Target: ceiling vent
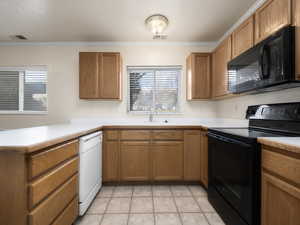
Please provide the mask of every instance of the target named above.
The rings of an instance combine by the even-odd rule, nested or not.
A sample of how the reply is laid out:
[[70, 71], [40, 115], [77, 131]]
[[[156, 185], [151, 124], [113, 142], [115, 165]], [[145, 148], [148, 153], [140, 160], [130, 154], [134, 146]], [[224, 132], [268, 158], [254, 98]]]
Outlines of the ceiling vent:
[[10, 36], [12, 40], [28, 40], [27, 37], [26, 37], [23, 35], [13, 35], [11, 36]]

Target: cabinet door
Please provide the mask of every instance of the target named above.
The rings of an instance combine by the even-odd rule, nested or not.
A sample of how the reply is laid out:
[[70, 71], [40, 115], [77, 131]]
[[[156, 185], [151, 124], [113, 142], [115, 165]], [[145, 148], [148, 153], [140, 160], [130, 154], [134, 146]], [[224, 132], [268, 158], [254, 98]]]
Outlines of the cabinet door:
[[228, 63], [231, 59], [232, 53], [231, 55], [232, 49], [232, 41], [231, 36], [224, 40], [217, 48], [213, 54], [213, 84], [212, 91], [213, 97], [220, 97], [225, 95], [228, 94], [228, 72], [227, 65]]
[[101, 56], [99, 62], [100, 71], [99, 88], [100, 91], [99, 96], [102, 99], [121, 99], [121, 61], [120, 54], [118, 53], [101, 53]]
[[98, 98], [99, 92], [98, 93], [99, 88], [98, 87], [99, 79], [98, 68], [99, 54], [96, 52], [80, 52], [79, 55], [79, 95], [81, 99], [94, 99]]
[[181, 180], [183, 179], [183, 142], [171, 141], [155, 141], [157, 142], [153, 142], [153, 176], [154, 180], [172, 181]]
[[194, 100], [209, 99], [211, 95], [211, 86], [210, 82], [211, 72], [211, 54], [209, 53], [192, 53], [187, 59], [187, 99], [190, 100]]
[[296, 58], [295, 61], [296, 79], [300, 80], [300, 1], [298, 0], [294, 0], [293, 2], [293, 6], [294, 24], [296, 28], [295, 29], [296, 36], [295, 39], [296, 48], [295, 49], [295, 54]]
[[262, 175], [262, 225], [300, 225], [300, 189], [289, 184], [273, 176], [263, 172]]
[[290, 25], [292, 21], [291, 20], [291, 1], [293, 0], [266, 0], [268, 1], [264, 4], [256, 11], [255, 16], [255, 43], [257, 43], [268, 37], [268, 36], [277, 31], [285, 26]]
[[201, 180], [205, 187], [208, 188], [208, 141], [207, 134], [206, 132], [202, 132], [201, 135]]
[[187, 131], [189, 130], [185, 131], [184, 132], [184, 180], [189, 181], [200, 181], [201, 179], [201, 151], [200, 153], [201, 147], [201, 141], [200, 130], [194, 130]]
[[124, 181], [146, 181], [150, 180], [150, 143], [148, 142], [122, 142], [121, 145], [121, 180]]
[[103, 163], [102, 161], [103, 169], [103, 180], [104, 182], [113, 181], [118, 181], [119, 179], [119, 142], [117, 141], [106, 141], [104, 142], [103, 151]]
[[239, 55], [254, 46], [254, 17], [252, 16], [249, 18], [243, 23], [233, 32], [232, 37], [232, 50], [233, 58]]

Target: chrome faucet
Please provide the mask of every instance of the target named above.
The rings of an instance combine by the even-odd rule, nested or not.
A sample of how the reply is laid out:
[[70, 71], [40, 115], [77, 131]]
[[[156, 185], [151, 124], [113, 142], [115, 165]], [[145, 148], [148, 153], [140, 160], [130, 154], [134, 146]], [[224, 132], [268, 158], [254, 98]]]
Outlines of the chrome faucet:
[[153, 122], [154, 116], [153, 112], [151, 111], [149, 115], [149, 122]]

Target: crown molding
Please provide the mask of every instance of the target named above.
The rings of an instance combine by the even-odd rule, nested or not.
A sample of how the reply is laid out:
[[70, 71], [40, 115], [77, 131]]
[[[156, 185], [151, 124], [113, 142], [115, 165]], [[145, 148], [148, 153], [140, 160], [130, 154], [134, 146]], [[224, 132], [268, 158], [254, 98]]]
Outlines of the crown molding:
[[244, 15], [239, 18], [237, 22], [233, 24], [217, 42], [217, 46], [224, 40], [240, 25], [247, 19], [252, 15], [253, 15], [256, 10], [263, 4], [268, 0], [257, 0], [246, 12]]
[[25, 41], [27, 42], [0, 42], [0, 46], [198, 46], [211, 47], [215, 47], [217, 44], [217, 42], [171, 42], [167, 41], [165, 42], [161, 41], [159, 42], [154, 41], [144, 42], [90, 42], [80, 41], [76, 42], [74, 41], [66, 42], [68, 41], [58, 42], [29, 42]]

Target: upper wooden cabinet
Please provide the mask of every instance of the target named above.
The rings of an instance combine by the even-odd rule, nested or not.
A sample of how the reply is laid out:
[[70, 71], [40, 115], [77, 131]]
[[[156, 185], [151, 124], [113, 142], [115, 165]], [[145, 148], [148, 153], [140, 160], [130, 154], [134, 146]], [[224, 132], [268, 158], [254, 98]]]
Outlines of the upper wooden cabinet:
[[79, 69], [80, 81], [79, 85], [80, 97], [82, 99], [98, 99], [117, 100], [121, 100], [121, 80], [122, 62], [121, 58], [120, 53], [98, 52], [79, 52]]
[[219, 97], [225, 96], [228, 92], [228, 72], [227, 65], [230, 60], [231, 60], [232, 56], [232, 39], [230, 35], [229, 37], [222, 42], [216, 49], [213, 54], [213, 58], [212, 89], [212, 97], [216, 98]]
[[239, 55], [254, 46], [254, 17], [252, 16], [249, 18], [244, 22], [233, 32], [232, 37], [232, 50], [233, 58]]
[[292, 22], [292, 16], [291, 9], [292, 0], [268, 0], [256, 11], [255, 16], [255, 43], [257, 43], [263, 40], [272, 34], [285, 26], [290, 25]]
[[188, 56], [186, 66], [187, 66], [186, 70], [187, 78], [187, 100], [194, 100], [209, 99], [211, 96], [211, 61], [211, 53], [192, 53]]

